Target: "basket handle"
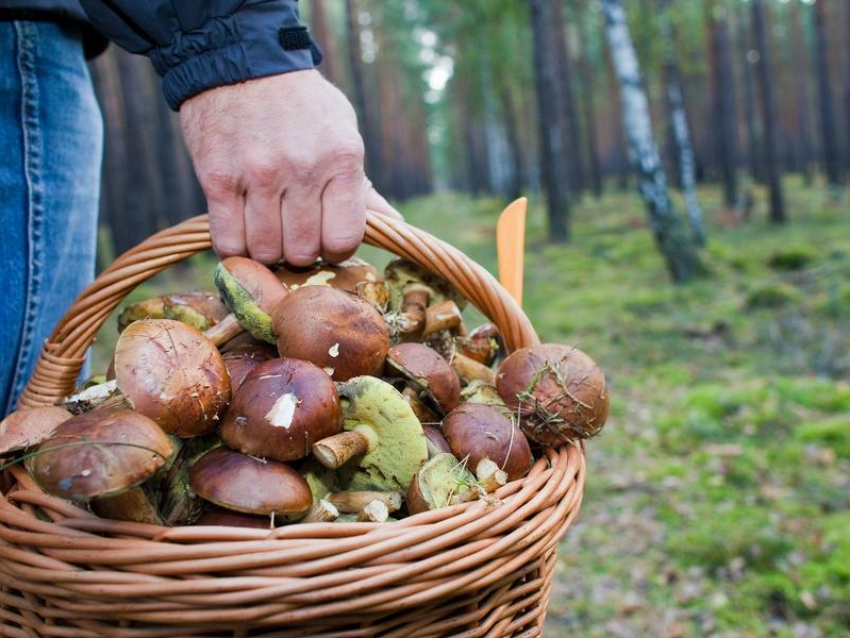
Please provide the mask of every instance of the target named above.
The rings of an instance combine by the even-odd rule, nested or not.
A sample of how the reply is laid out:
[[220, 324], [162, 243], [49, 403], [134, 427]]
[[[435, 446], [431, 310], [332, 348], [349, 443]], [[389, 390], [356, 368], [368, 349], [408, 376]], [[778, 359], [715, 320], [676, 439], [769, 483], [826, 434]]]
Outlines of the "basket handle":
[[[169, 267], [211, 246], [207, 215], [202, 215], [188, 220], [154, 235], [121, 256], [81, 293], [58, 324], [45, 344], [33, 374], [19, 401], [20, 408], [54, 404], [73, 391], [87, 351], [93, 342], [98, 330], [122, 300], [139, 284]], [[498, 327], [504, 337], [509, 350], [536, 344], [539, 340], [527, 316], [491, 274], [457, 249], [422, 230], [398, 220], [368, 210], [365, 243], [401, 256], [445, 278]]]

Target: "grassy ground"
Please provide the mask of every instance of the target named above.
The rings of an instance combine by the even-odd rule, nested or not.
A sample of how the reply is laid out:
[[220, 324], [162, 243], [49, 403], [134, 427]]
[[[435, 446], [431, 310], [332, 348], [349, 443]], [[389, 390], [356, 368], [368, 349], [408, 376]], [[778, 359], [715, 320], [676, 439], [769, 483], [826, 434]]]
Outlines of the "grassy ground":
[[[731, 227], [720, 225], [716, 191], [701, 193], [711, 232], [705, 258], [710, 275], [686, 287], [671, 287], [646, 227], [640, 202], [631, 194], [615, 194], [574, 207], [574, 240], [564, 247], [545, 244], [542, 209], [531, 207], [526, 287], [526, 309], [544, 339], [575, 344], [592, 354], [607, 372], [613, 397], [612, 417], [604, 433], [589, 445], [589, 480], [583, 511], [562, 544], [558, 577], [547, 626], [550, 636], [777, 636], [799, 638], [848, 635], [850, 628], [850, 221], [848, 200], [830, 200], [824, 191], [788, 185], [790, 224], [778, 229], [767, 224], [760, 209], [746, 225]], [[492, 270], [495, 261], [493, 226], [501, 203], [444, 194], [405, 205], [406, 219], [454, 243]], [[138, 293], [197, 285], [195, 270], [175, 272]], [[98, 358], [102, 362], [115, 330], [110, 324], [102, 337]]]

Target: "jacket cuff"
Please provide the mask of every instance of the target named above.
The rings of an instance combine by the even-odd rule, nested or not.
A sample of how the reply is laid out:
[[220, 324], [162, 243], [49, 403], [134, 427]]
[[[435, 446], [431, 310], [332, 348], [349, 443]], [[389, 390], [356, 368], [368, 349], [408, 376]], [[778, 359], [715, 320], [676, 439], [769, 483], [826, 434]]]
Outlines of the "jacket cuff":
[[172, 42], [167, 46], [149, 51], [152, 62], [163, 80], [162, 86], [168, 104], [174, 110], [178, 110], [184, 101], [210, 88], [238, 83], [251, 79], [311, 68], [321, 62], [321, 54], [312, 42], [305, 28], [300, 24], [296, 0], [286, 0], [247, 5], [232, 15], [210, 19], [202, 28], [188, 33], [176, 33]]

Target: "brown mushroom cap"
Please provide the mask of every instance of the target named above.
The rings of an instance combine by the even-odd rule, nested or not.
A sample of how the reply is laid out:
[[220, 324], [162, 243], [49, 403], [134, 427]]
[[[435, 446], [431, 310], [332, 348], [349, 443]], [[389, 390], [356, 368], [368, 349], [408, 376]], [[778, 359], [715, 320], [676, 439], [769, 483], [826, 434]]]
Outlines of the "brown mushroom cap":
[[278, 279], [291, 291], [306, 286], [327, 286], [356, 295], [380, 308], [385, 308], [389, 294], [382, 275], [370, 264], [361, 259], [354, 257], [336, 264], [322, 263], [309, 267], [301, 268], [288, 265], [280, 267], [274, 271]]
[[557, 446], [573, 438], [587, 438], [599, 433], [608, 416], [609, 399], [604, 376], [594, 360], [577, 348], [556, 344], [542, 344], [529, 348], [521, 349], [509, 355], [499, 368], [497, 376], [497, 388], [500, 395], [509, 407], [522, 410], [522, 428], [529, 438], [543, 445]]
[[284, 463], [268, 460], [261, 460], [223, 447], [219, 447], [207, 453], [194, 464], [190, 476], [190, 486], [202, 498], [224, 508], [249, 514], [283, 515], [303, 512], [311, 507], [313, 500], [309, 486], [297, 472]]
[[390, 348], [387, 357], [387, 366], [389, 370], [400, 373], [425, 392], [444, 413], [451, 412], [460, 402], [460, 381], [456, 372], [442, 356], [424, 344], [410, 342], [397, 345]]
[[[259, 262], [245, 257], [234, 256], [222, 260], [221, 265], [230, 275], [248, 294], [255, 305], [267, 315], [271, 315], [276, 306], [287, 293], [287, 289], [283, 286], [271, 270]], [[225, 301], [233, 311], [233, 308], [225, 297]]]
[[195, 526], [223, 526], [258, 529], [270, 529], [270, 521], [269, 517], [242, 513], [214, 506], [203, 513], [193, 524]]
[[55, 406], [47, 406], [28, 409], [23, 409], [13, 412], [0, 422], [0, 456], [12, 452], [19, 451], [38, 444], [51, 435], [60, 424], [70, 419], [73, 415], [65, 409]]
[[491, 405], [479, 404], [462, 404], [448, 415], [443, 423], [442, 432], [455, 456], [462, 460], [468, 458], [467, 466], [474, 470], [482, 459], [489, 458], [508, 474], [509, 480], [515, 480], [525, 475], [532, 465], [533, 459], [527, 439], [507, 411]]
[[312, 443], [342, 431], [343, 420], [338, 392], [331, 378], [315, 365], [301, 360], [286, 358], [271, 360], [260, 364], [248, 374], [235, 396], [222, 424], [221, 437], [230, 448], [259, 457], [283, 461], [299, 459], [309, 455]]
[[270, 348], [263, 346], [258, 346], [246, 345], [226, 351], [222, 356], [230, 378], [233, 392], [236, 392], [242, 384], [249, 373], [259, 365], [274, 358], [276, 353], [272, 352]]
[[421, 285], [427, 287], [430, 291], [429, 305], [447, 299], [454, 301], [462, 311], [467, 305], [467, 299], [447, 281], [441, 277], [420, 267], [412, 262], [399, 258], [395, 258], [385, 267], [385, 279], [390, 292], [390, 309], [395, 312], [400, 312], [405, 290], [410, 285], [417, 286]]
[[464, 337], [459, 337], [457, 340], [462, 354], [487, 366], [491, 365], [505, 349], [503, 338], [493, 323], [486, 323], [477, 327]]
[[369, 303], [355, 296], [324, 286], [308, 286], [299, 288], [286, 296], [277, 307], [273, 316], [273, 326], [281, 356], [302, 359], [323, 368], [337, 381], [345, 381], [355, 376], [366, 375], [378, 376], [382, 370], [389, 347], [389, 341], [386, 324], [380, 313]]
[[208, 329], [222, 320], [230, 313], [217, 294], [204, 291], [195, 291], [186, 293], [174, 293], [164, 296], [164, 318], [177, 320], [203, 331]]
[[221, 414], [228, 404], [231, 394], [230, 380], [222, 357], [212, 342], [197, 330], [178, 321], [161, 319], [157, 320], [138, 321], [128, 326], [121, 335], [116, 346], [114, 361], [116, 377], [119, 389], [137, 411], [153, 419], [168, 433], [187, 438], [215, 432]]
[[451, 449], [447, 441], [439, 429], [433, 426], [422, 424], [423, 432], [426, 438], [426, 442], [428, 447], [429, 459], [440, 453], [451, 453]]
[[73, 417], [58, 426], [51, 436], [40, 445], [35, 455], [28, 459], [27, 468], [40, 486], [53, 495], [72, 500], [83, 501], [116, 495], [143, 482], [155, 473], [172, 454], [173, 449], [169, 438], [155, 422], [138, 412], [123, 410], [97, 410]]

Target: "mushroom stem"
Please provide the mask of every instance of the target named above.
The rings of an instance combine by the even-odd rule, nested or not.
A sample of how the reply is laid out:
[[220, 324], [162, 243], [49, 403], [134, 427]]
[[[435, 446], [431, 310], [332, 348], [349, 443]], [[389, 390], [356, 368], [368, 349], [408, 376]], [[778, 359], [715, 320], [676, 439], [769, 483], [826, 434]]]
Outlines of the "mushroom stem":
[[370, 448], [370, 441], [367, 435], [357, 430], [351, 430], [328, 437], [319, 441], [312, 446], [313, 455], [326, 467], [336, 470], [353, 457], [366, 454]]
[[340, 512], [334, 505], [325, 499], [321, 499], [311, 507], [307, 514], [301, 521], [303, 523], [328, 522], [335, 521], [339, 516]]
[[355, 513], [359, 512], [371, 503], [376, 501], [381, 503], [386, 506], [389, 512], [394, 512], [400, 510], [402, 503], [402, 499], [401, 494], [391, 491], [379, 491], [364, 490], [360, 491], [344, 491], [331, 494], [325, 499], [343, 513]]
[[426, 323], [428, 305], [431, 299], [431, 290], [426, 286], [416, 284], [412, 284], [405, 289], [404, 295], [400, 310], [400, 315], [406, 319], [402, 328], [402, 332], [411, 337], [419, 335], [422, 331]]
[[462, 492], [460, 492], [453, 495], [450, 501], [450, 505], [455, 505], [479, 500], [481, 495], [480, 490], [472, 487]]
[[482, 381], [489, 385], [495, 385], [496, 380], [494, 371], [490, 368], [460, 353], [455, 353], [452, 358], [451, 362], [452, 366], [465, 383], [470, 383], [476, 380]]
[[499, 468], [498, 464], [488, 458], [480, 460], [475, 470], [476, 477], [484, 490], [488, 493], [492, 492], [507, 484], [508, 480], [507, 473]]
[[455, 302], [451, 300], [446, 300], [428, 307], [425, 312], [425, 324], [422, 333], [423, 338], [440, 331], [444, 330], [448, 330], [456, 333], [465, 332], [461, 311]]
[[386, 504], [380, 500], [373, 500], [366, 504], [357, 514], [357, 522], [368, 522], [381, 523], [386, 522], [389, 517], [389, 510]]
[[418, 392], [409, 386], [402, 389], [402, 395], [411, 407], [414, 413], [421, 423], [432, 423], [439, 422], [440, 418], [420, 399]]
[[203, 334], [214, 343], [216, 347], [220, 347], [246, 330], [239, 321], [235, 314], [230, 313], [219, 322], [204, 332]]

